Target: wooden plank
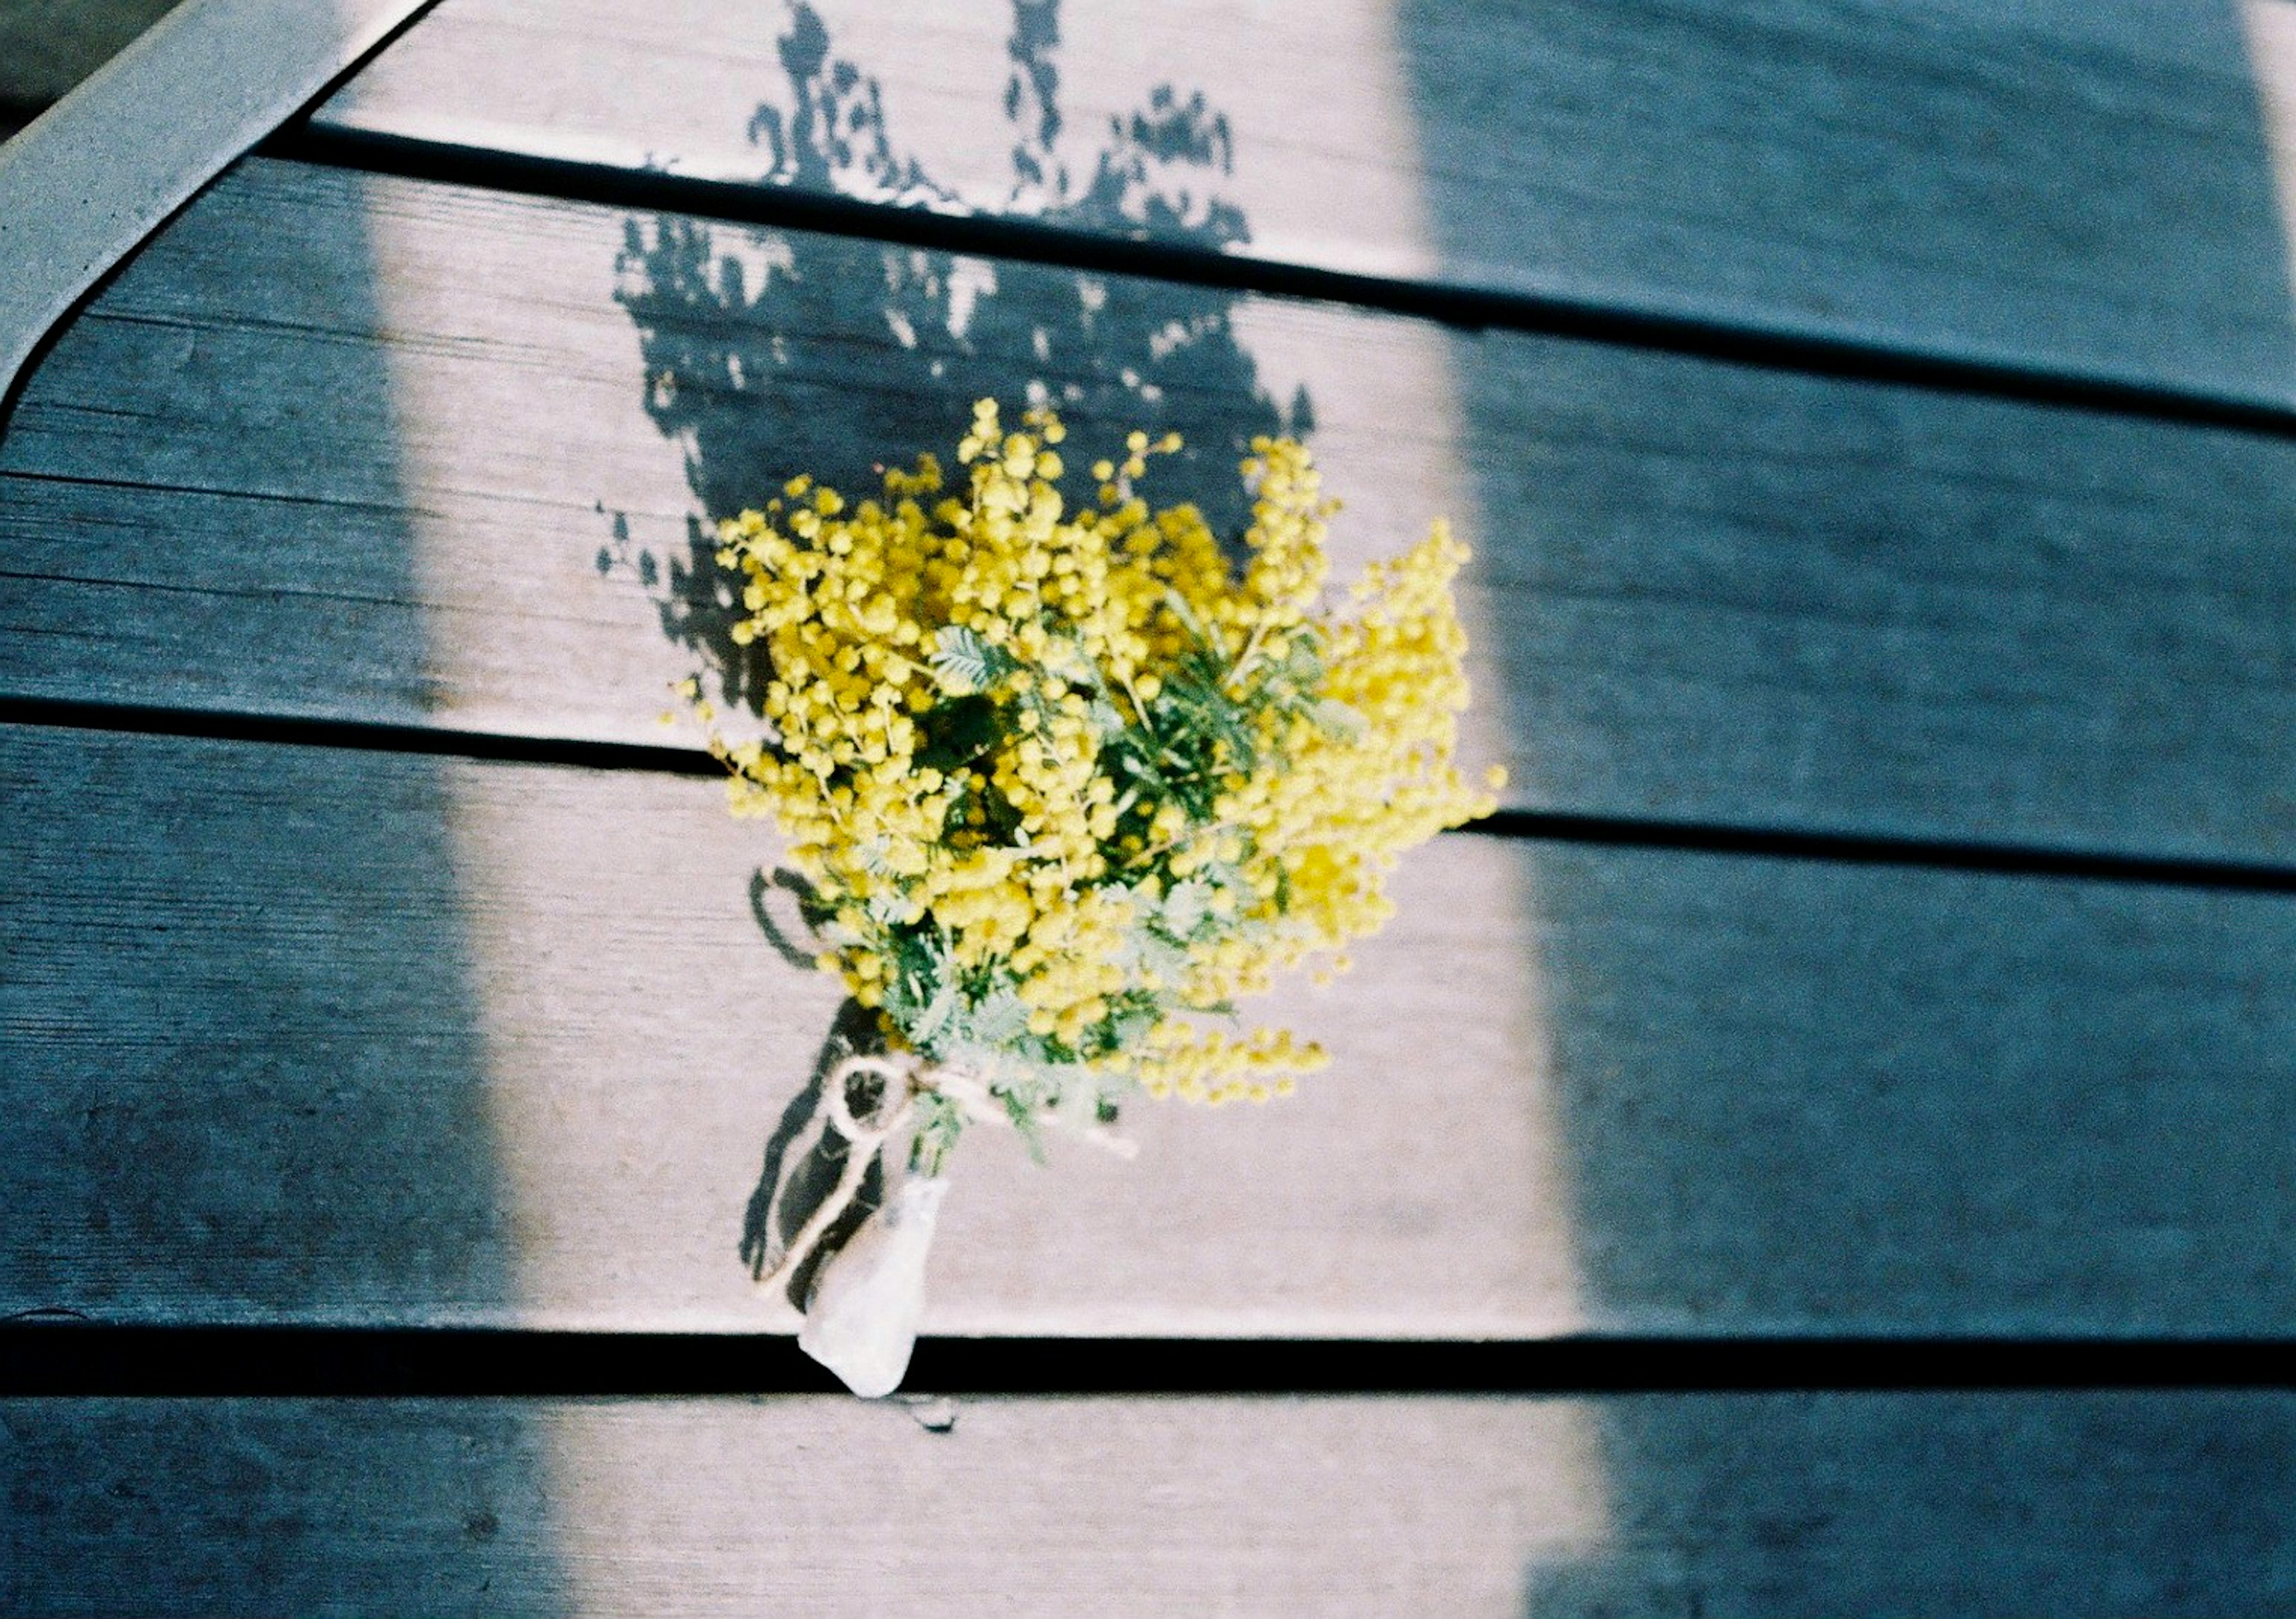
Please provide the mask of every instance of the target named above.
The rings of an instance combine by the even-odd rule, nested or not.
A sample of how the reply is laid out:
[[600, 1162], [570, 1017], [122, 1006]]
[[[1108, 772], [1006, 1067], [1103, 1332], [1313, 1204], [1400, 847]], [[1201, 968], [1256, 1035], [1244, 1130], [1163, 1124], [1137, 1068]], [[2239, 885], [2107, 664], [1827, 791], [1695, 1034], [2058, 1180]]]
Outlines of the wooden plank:
[[2280, 1611], [2296, 1585], [2285, 1508], [2296, 1474], [2296, 1408], [2284, 1392], [1516, 1398], [966, 1400], [938, 1434], [902, 1407], [824, 1398], [586, 1402], [17, 1401], [0, 1407], [0, 1468], [12, 1506], [0, 1530], [0, 1600], [12, 1613], [757, 1614], [1086, 1615], [1768, 1614], [2035, 1612], [2162, 1615]]
[[[737, 507], [799, 466], [866, 478], [866, 460], [939, 442], [971, 397], [1044, 381], [1071, 402], [1083, 443], [1144, 417], [1185, 427], [1201, 452], [1166, 487], [1217, 492], [1239, 437], [1275, 423], [1304, 392], [1331, 487], [1350, 501], [1333, 537], [1343, 565], [1400, 546], [1445, 511], [1481, 553], [1464, 587], [1480, 693], [1470, 752], [1510, 765], [1515, 807], [2183, 855], [2285, 860], [2296, 839], [2296, 446], [2261, 437], [1789, 375], [1521, 335], [1448, 332], [1402, 318], [685, 222], [257, 161], [240, 170], [145, 254], [52, 354], [0, 448], [0, 692], [640, 742], [693, 740], [655, 724], [666, 686], [702, 666], [715, 610], [689, 589], [693, 515]], [[744, 264], [745, 290], [729, 291], [714, 260]]]
[[2272, 404], [2296, 401], [2285, 206], [2296, 44], [2276, 0], [2153, 0], [2006, 8], [1975, 0], [1732, 0], [1723, 4], [1335, 4], [1307, 8], [1191, 0], [1156, 8], [1029, 0], [1006, 7], [918, 8], [872, 0], [745, 9], [682, 0], [636, 12], [612, 0], [451, 0], [324, 110], [326, 127], [1047, 222], [1096, 235], [1148, 234], [1267, 258]]
[[[2282, 897], [1451, 837], [1406, 863], [1395, 920], [1340, 992], [1291, 991], [1269, 1008], [1335, 1053], [1295, 1100], [1261, 1108], [1136, 1108], [1136, 1163], [1057, 1145], [1041, 1170], [1005, 1135], [967, 1140], [935, 1257], [931, 1330], [949, 1334], [1502, 1337], [1592, 1330], [1655, 1333], [2274, 1334], [2296, 1307], [2296, 908]], [[836, 1010], [828, 980], [778, 955], [751, 911], [750, 879], [774, 846], [706, 781], [21, 727], [0, 732], [10, 858], [0, 868], [0, 1116], [12, 1236], [0, 1256], [0, 1311], [68, 1307], [106, 1321], [432, 1322], [652, 1330], [790, 1330], [791, 1316], [752, 1297], [739, 1255], [749, 1200]]]

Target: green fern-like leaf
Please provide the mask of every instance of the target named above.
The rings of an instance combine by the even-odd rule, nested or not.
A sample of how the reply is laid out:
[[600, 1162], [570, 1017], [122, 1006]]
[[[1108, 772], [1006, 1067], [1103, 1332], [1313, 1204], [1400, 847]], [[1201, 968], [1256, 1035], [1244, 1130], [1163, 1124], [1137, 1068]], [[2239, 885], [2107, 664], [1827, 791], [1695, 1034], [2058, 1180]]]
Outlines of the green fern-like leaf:
[[986, 641], [969, 626], [946, 626], [936, 632], [934, 650], [929, 658], [938, 683], [947, 696], [963, 696], [980, 691], [1019, 666], [1009, 653]]

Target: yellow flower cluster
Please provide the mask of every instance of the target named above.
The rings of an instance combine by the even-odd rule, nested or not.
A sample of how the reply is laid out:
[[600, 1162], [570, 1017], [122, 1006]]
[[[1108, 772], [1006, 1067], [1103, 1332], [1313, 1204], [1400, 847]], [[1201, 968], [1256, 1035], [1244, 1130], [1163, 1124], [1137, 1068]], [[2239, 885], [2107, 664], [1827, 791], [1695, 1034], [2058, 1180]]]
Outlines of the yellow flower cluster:
[[853, 503], [800, 476], [775, 500], [721, 526], [719, 562], [742, 575], [745, 612], [734, 638], [764, 642], [773, 674], [763, 698], [771, 741], [716, 747], [733, 769], [736, 810], [774, 814], [791, 840], [790, 863], [813, 883], [832, 949], [823, 959], [899, 1040], [939, 1060], [1018, 1064], [1001, 1089], [1015, 1113], [1070, 1102], [1063, 1076], [1086, 1082], [1101, 1105], [1130, 1086], [1211, 1102], [1282, 1092], [1322, 1054], [1276, 1031], [1231, 1038], [1193, 1019], [1378, 927], [1390, 910], [1383, 882], [1398, 850], [1492, 808], [1452, 767], [1464, 646], [1449, 588], [1464, 553], [1440, 525], [1406, 557], [1370, 570], [1341, 613], [1323, 607], [1326, 503], [1306, 449], [1292, 440], [1258, 440], [1242, 470], [1254, 496], [1251, 522], [1234, 560], [1192, 504], [1152, 511], [1132, 487], [1177, 440], [1131, 434], [1124, 454], [1091, 467], [1097, 498], [1071, 508], [1063, 495], [1062, 423], [1040, 408], [1009, 432], [985, 399], [956, 451], [964, 485], [952, 493], [933, 457], [884, 476], [882, 497]]

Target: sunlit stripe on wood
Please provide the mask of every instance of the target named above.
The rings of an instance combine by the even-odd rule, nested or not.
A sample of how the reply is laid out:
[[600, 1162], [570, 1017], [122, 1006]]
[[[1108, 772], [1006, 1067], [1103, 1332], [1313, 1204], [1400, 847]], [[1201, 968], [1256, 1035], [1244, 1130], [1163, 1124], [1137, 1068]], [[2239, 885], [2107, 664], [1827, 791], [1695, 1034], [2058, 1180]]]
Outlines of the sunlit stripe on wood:
[[2296, 1419], [2285, 1393], [2215, 1393], [1672, 1396], [1547, 1399], [998, 1400], [871, 1405], [841, 1398], [689, 1401], [13, 1402], [0, 1405], [0, 1468], [11, 1509], [0, 1529], [0, 1597], [13, 1612], [392, 1611], [432, 1615], [574, 1614], [903, 1615], [991, 1611], [1023, 1615], [1588, 1615], [1605, 1613], [2013, 1612], [2185, 1614], [2275, 1611], [2296, 1581], [2285, 1517]]

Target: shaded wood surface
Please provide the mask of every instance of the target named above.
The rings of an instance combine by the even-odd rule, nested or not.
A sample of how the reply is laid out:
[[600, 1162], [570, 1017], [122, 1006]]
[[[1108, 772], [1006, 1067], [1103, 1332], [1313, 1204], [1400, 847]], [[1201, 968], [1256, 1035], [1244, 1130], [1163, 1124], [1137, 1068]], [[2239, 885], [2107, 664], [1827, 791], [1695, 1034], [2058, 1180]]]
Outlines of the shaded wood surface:
[[[1471, 1337], [1570, 1332], [2275, 1333], [2296, 1303], [2296, 906], [2262, 896], [1447, 837], [1406, 863], [1396, 918], [1340, 991], [1280, 994], [1266, 1012], [1329, 1043], [1335, 1064], [1285, 1104], [1219, 1111], [1141, 1103], [1127, 1119], [1144, 1151], [1129, 1165], [1056, 1141], [1042, 1170], [1005, 1134], [969, 1136], [936, 1251], [930, 1330], [956, 1334]], [[35, 728], [0, 732], [0, 784], [15, 848], [1, 874], [0, 1090], [12, 1237], [0, 1258], [0, 1311], [64, 1306], [106, 1321], [498, 1323], [637, 1330], [789, 1330], [791, 1316], [751, 1296], [739, 1255], [749, 1202], [836, 1011], [829, 979], [784, 960], [752, 911], [752, 877], [774, 849], [706, 781]], [[792, 930], [785, 895], [766, 887], [757, 903]]]
[[918, 1408], [823, 1398], [561, 1402], [66, 1401], [0, 1402], [0, 1468], [12, 1509], [0, 1524], [0, 1601], [13, 1614], [643, 1614], [1392, 1615], [1803, 1615], [1906, 1611], [2169, 1615], [2282, 1611], [2296, 1593], [2296, 1566], [2280, 1521], [2296, 1476], [2296, 1409], [2286, 1394], [2232, 1393], [1673, 1396], [1602, 1399], [993, 1399]]
[[451, 0], [324, 110], [333, 127], [1047, 222], [1096, 235], [1151, 235], [1285, 261], [1941, 355], [2287, 405], [2296, 396], [2283, 172], [2296, 53], [2277, 0], [2144, 0], [2005, 7], [1982, 0], [1732, 0], [1726, 4], [1349, 3], [1302, 8], [1194, 0], [1142, 12], [1116, 0], [922, 9], [876, 0], [734, 8], [692, 0], [634, 9], [609, 0]]
[[1236, 519], [1231, 460], [1248, 434], [1311, 418], [1330, 488], [1350, 502], [1333, 539], [1342, 567], [1398, 549], [1444, 511], [1480, 551], [1464, 591], [1480, 691], [1469, 753], [1509, 763], [1516, 807], [2162, 854], [2284, 860], [2296, 845], [2296, 446], [2235, 434], [1775, 373], [1515, 334], [1461, 334], [1396, 317], [661, 218], [254, 160], [193, 209], [73, 329], [33, 380], [0, 454], [0, 688], [9, 693], [640, 742], [694, 741], [655, 723], [669, 683], [722, 656], [725, 610], [697, 516], [739, 509], [795, 468], [865, 480], [869, 461], [941, 443], [970, 397], [1047, 383], [1090, 445], [1136, 420], [1182, 426], [1194, 447], [1162, 487]]
[[0, 118], [34, 113], [70, 91], [173, 7], [176, 0], [0, 0]]
[[[1448, 509], [1482, 554], [1465, 592], [1483, 696], [1470, 750], [1511, 763], [1516, 807], [2270, 861], [2296, 843], [2291, 446], [2273, 441], [1221, 294], [252, 161], [200, 203], [60, 342], [0, 447], [0, 694], [428, 727], [654, 743], [660, 689], [723, 652], [705, 520], [802, 466], [841, 478], [939, 440], [973, 396], [1044, 383], [1089, 435], [1179, 424], [1192, 495], [1250, 432], [1314, 425], [1355, 560]], [[944, 1223], [927, 1330], [947, 1334], [1437, 1337], [1741, 1334], [2248, 1335], [2284, 1332], [2296, 1293], [2296, 910], [2284, 897], [1457, 837], [1422, 853], [1345, 989], [1270, 1006], [1336, 1053], [1295, 1102], [1257, 1111], [1133, 1110], [1139, 1163], [975, 1134]], [[331, 126], [905, 200], [1362, 272], [2285, 405], [2296, 371], [2269, 129], [2296, 45], [2275, 4], [1997, 9], [1971, 4], [1327, 8], [1317, 13], [1026, 6], [1017, 58], [998, 20], [451, 0], [330, 109]], [[0, 1401], [0, 1608], [10, 1612], [1439, 1613], [2243, 1612], [2290, 1607], [2296, 1410], [2281, 1392], [1519, 1398], [996, 1399], [944, 1408], [816, 1400]], [[9, 1188], [0, 1312], [69, 1309], [99, 1321], [788, 1332], [795, 1315], [747, 1288], [742, 1242], [838, 1006], [802, 954], [771, 846], [704, 781], [423, 756], [0, 725], [0, 1183]], [[882, 161], [850, 105], [882, 94]]]

